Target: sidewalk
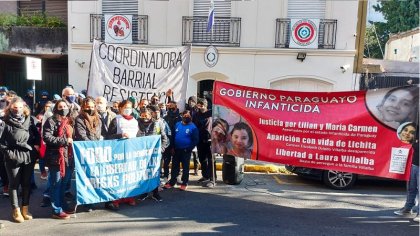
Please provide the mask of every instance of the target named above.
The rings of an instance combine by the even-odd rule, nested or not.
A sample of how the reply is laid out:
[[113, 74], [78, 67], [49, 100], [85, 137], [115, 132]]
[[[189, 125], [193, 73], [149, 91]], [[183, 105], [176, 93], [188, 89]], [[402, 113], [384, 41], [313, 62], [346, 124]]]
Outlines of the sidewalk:
[[[283, 164], [277, 164], [271, 163], [252, 160], [246, 160], [245, 163], [244, 168], [244, 172], [250, 172], [271, 173], [289, 173], [285, 168]], [[223, 157], [219, 157], [217, 158], [216, 159], [216, 169], [220, 171], [222, 170], [223, 161]], [[194, 169], [193, 162], [191, 159], [190, 165], [190, 169]]]

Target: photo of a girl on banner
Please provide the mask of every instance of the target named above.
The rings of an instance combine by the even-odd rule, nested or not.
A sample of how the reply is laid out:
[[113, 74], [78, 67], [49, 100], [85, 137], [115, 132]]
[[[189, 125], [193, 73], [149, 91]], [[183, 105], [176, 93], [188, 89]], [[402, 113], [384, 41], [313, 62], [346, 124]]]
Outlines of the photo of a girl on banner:
[[399, 87], [390, 89], [369, 90], [366, 95], [366, 103], [369, 110], [374, 117], [380, 122], [386, 126], [391, 128], [396, 129], [402, 124], [406, 122], [415, 122], [418, 118], [419, 88], [418, 86], [407, 86], [403, 87]]
[[251, 127], [245, 119], [234, 111], [223, 106], [218, 105], [213, 107], [213, 115], [214, 121], [211, 135], [212, 143], [211, 149], [213, 154], [215, 153], [220, 155], [227, 154], [246, 159], [256, 159], [257, 148], [255, 135]]

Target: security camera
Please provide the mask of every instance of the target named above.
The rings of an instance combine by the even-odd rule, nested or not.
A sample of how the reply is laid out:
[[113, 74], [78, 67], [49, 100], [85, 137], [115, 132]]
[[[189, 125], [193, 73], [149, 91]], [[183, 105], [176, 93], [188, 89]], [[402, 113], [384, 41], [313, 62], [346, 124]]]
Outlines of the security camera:
[[343, 73], [347, 71], [350, 67], [351, 66], [347, 64], [345, 65], [340, 66], [340, 70], [341, 69]]

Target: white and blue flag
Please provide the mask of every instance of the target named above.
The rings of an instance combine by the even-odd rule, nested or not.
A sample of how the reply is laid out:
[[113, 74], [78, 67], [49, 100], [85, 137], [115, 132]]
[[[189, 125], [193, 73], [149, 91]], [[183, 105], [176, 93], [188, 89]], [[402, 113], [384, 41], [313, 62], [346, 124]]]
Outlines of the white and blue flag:
[[209, 13], [208, 14], [207, 31], [208, 32], [210, 32], [211, 31], [214, 24], [214, 13], [215, 15], [214, 8], [214, 0], [211, 0], [210, 5]]

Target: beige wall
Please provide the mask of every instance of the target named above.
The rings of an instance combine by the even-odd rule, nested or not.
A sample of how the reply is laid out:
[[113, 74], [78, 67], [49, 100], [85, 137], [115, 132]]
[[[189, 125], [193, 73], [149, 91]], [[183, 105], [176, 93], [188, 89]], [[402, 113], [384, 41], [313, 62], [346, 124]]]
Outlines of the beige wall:
[[398, 39], [388, 41], [385, 47], [385, 54], [384, 59], [388, 60], [405, 61], [419, 62], [420, 35], [420, 32], [411, 35], [402, 37]]
[[[355, 38], [358, 1], [327, 1], [326, 19], [338, 19], [336, 43], [336, 50], [303, 50], [307, 52], [307, 59], [302, 62], [296, 59], [299, 50], [293, 49], [280, 49], [274, 48], [275, 36], [275, 18], [285, 18], [287, 14], [287, 1], [271, 0], [256, 0], [254, 1], [240, 1], [232, 2], [232, 17], [241, 17], [241, 47], [232, 48], [226, 47], [217, 47], [220, 54], [218, 64], [211, 69], [206, 66], [203, 59], [205, 47], [193, 47], [191, 59], [189, 87], [187, 92], [187, 96], [195, 94], [197, 81], [208, 79], [216, 79], [244, 85], [268, 88], [278, 88], [279, 84], [287, 84], [288, 88], [293, 88], [293, 78], [299, 78], [294, 87], [298, 90], [308, 90], [300, 86], [307, 80], [313, 80], [315, 84], [319, 82], [318, 90], [326, 89], [336, 91], [351, 90], [355, 88], [355, 80], [352, 73], [352, 67], [355, 54]], [[91, 46], [89, 39], [89, 14], [101, 14], [101, 1], [69, 1], [69, 81], [80, 91], [86, 87], [89, 65]], [[178, 46], [182, 44], [182, 16], [192, 16], [193, 8], [193, 0], [181, 0], [155, 1], [139, 0], [139, 14], [149, 15], [149, 46]], [[339, 67], [343, 65], [350, 65], [349, 69], [343, 73]], [[87, 62], [83, 68], [79, 67], [75, 60]]]

